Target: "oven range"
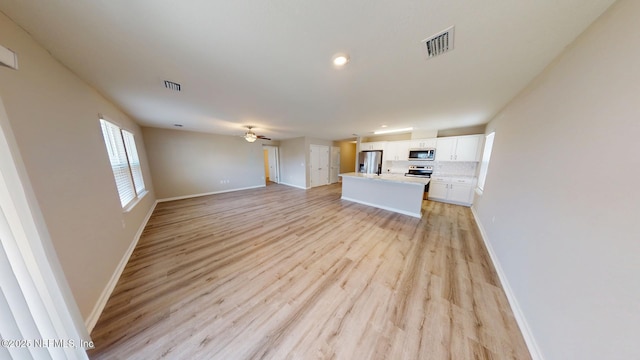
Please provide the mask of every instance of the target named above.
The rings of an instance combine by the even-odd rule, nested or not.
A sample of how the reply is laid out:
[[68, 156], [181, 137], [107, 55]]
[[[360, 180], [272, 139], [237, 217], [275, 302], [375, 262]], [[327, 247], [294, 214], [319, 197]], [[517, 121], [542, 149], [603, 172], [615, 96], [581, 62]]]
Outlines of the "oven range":
[[407, 173], [405, 173], [405, 176], [413, 177], [417, 177], [430, 178], [433, 172], [433, 166], [411, 165], [410, 165]]

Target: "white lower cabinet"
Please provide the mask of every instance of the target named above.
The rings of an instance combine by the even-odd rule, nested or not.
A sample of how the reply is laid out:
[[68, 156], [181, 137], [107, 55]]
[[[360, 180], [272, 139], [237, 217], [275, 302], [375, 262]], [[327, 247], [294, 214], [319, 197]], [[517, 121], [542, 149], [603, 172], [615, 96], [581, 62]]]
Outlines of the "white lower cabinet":
[[444, 202], [462, 205], [469, 206], [473, 203], [475, 178], [467, 178], [445, 177], [437, 176], [431, 178], [429, 189], [429, 200], [439, 201]]

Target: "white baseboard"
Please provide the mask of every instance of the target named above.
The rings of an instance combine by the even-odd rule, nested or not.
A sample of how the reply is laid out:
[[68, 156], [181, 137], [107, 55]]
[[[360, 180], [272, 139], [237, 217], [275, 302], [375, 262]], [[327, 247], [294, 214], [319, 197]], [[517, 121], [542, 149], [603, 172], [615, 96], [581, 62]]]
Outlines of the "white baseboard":
[[394, 212], [414, 217], [419, 218], [423, 217], [421, 213], [415, 213], [398, 209], [384, 206], [376, 204], [366, 202], [350, 198], [342, 196], [341, 199], [373, 207], [379, 208], [385, 210]]
[[212, 192], [195, 194], [175, 197], [159, 199], [156, 201], [160, 202], [163, 202], [179, 200], [198, 197], [218, 194], [238, 191], [259, 188], [266, 187], [266, 185], [256, 185], [258, 186], [253, 186], [249, 187], [239, 188], [224, 190]]
[[533, 360], [542, 360], [544, 359], [540, 350], [517, 300], [502, 268], [495, 252], [492, 247], [482, 224], [480, 221], [475, 209], [472, 206], [471, 210], [486, 248], [492, 261], [497, 273], [503, 289], [506, 295], [511, 308], [518, 325], [526, 343], [528, 349]]
[[132, 242], [122, 258], [116, 269], [89, 316], [85, 321], [85, 325], [90, 335], [110, 297], [132, 254], [154, 210], [158, 203], [158, 201], [156, 201], [148, 212], [138, 230]]
[[292, 187], [304, 190], [307, 190], [311, 188], [309, 188], [304, 187], [297, 185], [291, 184], [283, 182], [280, 182], [279, 184]]

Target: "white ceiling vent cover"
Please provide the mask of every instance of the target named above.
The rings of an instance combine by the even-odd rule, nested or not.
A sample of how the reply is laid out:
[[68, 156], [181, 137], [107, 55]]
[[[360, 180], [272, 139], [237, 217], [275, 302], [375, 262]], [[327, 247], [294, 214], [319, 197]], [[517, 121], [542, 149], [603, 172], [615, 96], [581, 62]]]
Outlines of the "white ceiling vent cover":
[[422, 40], [422, 42], [425, 46], [427, 54], [427, 58], [431, 58], [445, 53], [454, 49], [454, 25], [448, 28], [426, 39]]

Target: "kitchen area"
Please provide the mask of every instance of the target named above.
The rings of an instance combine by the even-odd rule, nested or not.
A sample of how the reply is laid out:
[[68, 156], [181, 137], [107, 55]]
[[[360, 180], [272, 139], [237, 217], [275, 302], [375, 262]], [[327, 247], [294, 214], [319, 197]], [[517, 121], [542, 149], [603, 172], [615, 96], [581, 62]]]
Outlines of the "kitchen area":
[[472, 206], [484, 138], [483, 134], [422, 139], [364, 142], [360, 143], [355, 172], [341, 174], [343, 187], [342, 199], [380, 208], [420, 218], [423, 199], [467, 206]]

